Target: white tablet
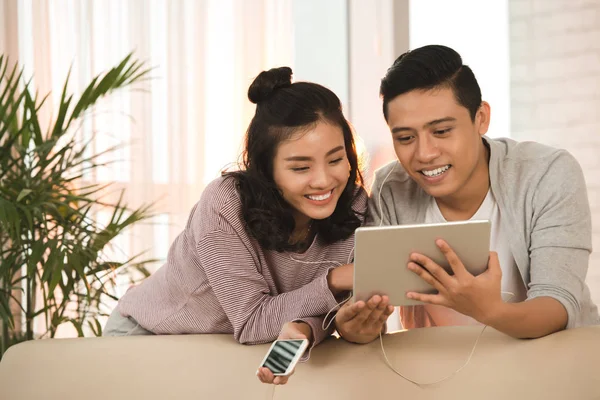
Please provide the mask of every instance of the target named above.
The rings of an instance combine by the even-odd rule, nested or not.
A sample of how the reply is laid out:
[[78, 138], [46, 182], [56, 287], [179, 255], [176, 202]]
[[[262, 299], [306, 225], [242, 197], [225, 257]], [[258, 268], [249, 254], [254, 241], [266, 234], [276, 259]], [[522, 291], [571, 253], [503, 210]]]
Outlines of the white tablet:
[[489, 256], [491, 222], [478, 220], [432, 224], [368, 227], [357, 228], [355, 235], [354, 281], [354, 300], [368, 300], [371, 296], [376, 294], [389, 296], [391, 304], [395, 306], [416, 305], [424, 303], [406, 298], [406, 293], [410, 291], [425, 293], [436, 293], [436, 290], [407, 268], [409, 257], [412, 252], [417, 252], [427, 256], [451, 273], [450, 267], [444, 256], [434, 242], [438, 239], [444, 239], [453, 249], [468, 270], [475, 276], [486, 270]]

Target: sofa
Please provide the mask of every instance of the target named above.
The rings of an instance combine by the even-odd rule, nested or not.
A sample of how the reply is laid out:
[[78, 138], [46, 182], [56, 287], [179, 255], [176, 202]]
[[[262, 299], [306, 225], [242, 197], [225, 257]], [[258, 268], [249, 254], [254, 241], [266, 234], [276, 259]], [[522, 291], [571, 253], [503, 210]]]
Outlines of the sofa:
[[236, 343], [231, 335], [193, 335], [55, 339], [32, 341], [16, 345], [9, 349], [0, 363], [0, 400], [141, 399], [303, 399], [503, 399], [600, 399], [600, 327], [587, 327], [560, 332], [536, 340], [516, 340], [490, 328], [484, 331], [468, 364], [458, 373], [452, 374], [465, 363], [482, 328], [477, 326], [424, 328], [388, 334], [383, 337], [385, 353], [393, 367], [412, 380], [431, 383], [450, 375], [449, 379], [436, 384], [419, 386], [395, 374], [386, 364], [379, 340], [366, 345], [355, 345], [336, 338], [329, 339], [314, 349], [309, 360], [299, 365], [287, 385], [279, 386], [261, 384], [254, 374], [269, 345], [246, 346]]

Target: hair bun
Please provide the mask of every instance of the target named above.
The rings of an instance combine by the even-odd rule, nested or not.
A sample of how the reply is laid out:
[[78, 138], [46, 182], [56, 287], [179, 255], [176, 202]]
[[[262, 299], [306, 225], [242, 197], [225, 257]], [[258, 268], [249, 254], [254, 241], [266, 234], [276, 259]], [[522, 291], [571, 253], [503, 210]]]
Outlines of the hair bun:
[[292, 69], [288, 67], [281, 67], [275, 68], [260, 73], [254, 80], [250, 86], [248, 92], [248, 97], [251, 102], [257, 104], [269, 98], [279, 88], [291, 86]]

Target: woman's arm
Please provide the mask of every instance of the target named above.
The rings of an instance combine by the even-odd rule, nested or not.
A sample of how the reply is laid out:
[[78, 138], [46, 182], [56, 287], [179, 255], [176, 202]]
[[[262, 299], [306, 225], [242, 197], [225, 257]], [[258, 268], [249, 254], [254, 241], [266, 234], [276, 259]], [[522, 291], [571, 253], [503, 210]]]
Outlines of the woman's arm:
[[[204, 237], [197, 245], [197, 251], [212, 289], [219, 303], [233, 326], [235, 339], [242, 343], [251, 344], [268, 342], [276, 339], [282, 327], [286, 322], [311, 318], [324, 315], [337, 305], [337, 301], [330, 289], [327, 281], [328, 271], [302, 287], [292, 291], [276, 295], [271, 295], [269, 287], [255, 260], [256, 256], [234, 232], [214, 231]], [[312, 332], [318, 342], [326, 335], [320, 326]]]

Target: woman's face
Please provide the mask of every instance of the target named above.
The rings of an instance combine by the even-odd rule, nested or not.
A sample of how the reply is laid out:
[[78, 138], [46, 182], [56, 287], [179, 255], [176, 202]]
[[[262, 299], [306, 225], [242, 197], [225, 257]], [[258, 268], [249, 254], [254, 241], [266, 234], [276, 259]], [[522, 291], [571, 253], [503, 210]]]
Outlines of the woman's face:
[[288, 140], [281, 142], [276, 151], [273, 166], [273, 174], [275, 183], [282, 192], [286, 202], [293, 207], [296, 226], [304, 226], [311, 219], [324, 219], [331, 216], [346, 185], [350, 174], [350, 165], [347, 157], [342, 128], [325, 122], [318, 122], [315, 127], [305, 131], [301, 131]]

